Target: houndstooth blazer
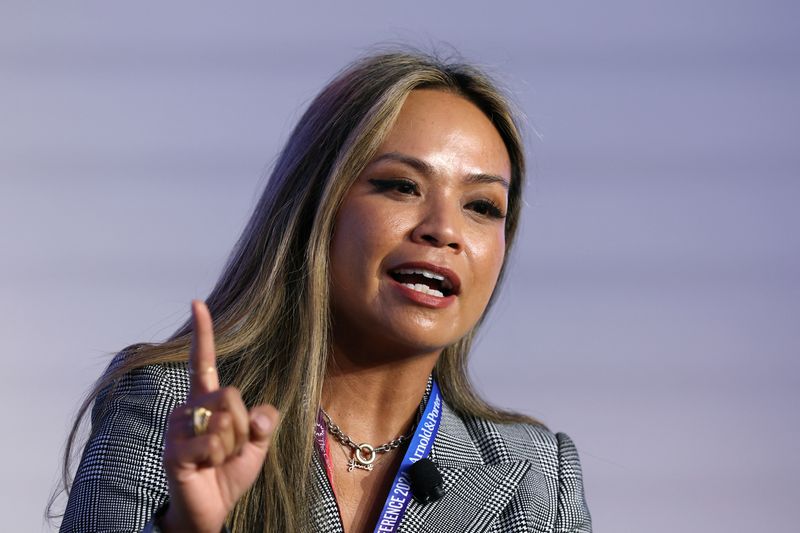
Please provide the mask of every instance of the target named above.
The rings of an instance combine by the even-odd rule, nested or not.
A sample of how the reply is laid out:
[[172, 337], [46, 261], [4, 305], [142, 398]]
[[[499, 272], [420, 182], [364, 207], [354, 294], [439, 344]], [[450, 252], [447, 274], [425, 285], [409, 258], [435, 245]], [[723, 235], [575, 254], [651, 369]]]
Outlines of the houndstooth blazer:
[[[412, 500], [398, 529], [403, 532], [538, 532], [542, 533], [591, 532], [591, 520], [584, 496], [579, 458], [573, 442], [563, 433], [554, 434], [540, 426], [517, 424], [498, 424], [470, 417], [461, 418], [444, 403], [440, 428], [430, 454], [443, 476], [445, 497], [424, 506]], [[128, 374], [111, 390], [104, 391], [92, 412], [92, 432], [74, 480], [60, 532], [136, 532], [141, 530], [168, 497], [167, 483], [162, 465], [163, 439], [169, 413], [187, 397], [189, 380], [185, 365], [172, 364], [143, 367]], [[315, 532], [343, 533], [336, 501], [319, 458], [314, 454], [311, 522]]]

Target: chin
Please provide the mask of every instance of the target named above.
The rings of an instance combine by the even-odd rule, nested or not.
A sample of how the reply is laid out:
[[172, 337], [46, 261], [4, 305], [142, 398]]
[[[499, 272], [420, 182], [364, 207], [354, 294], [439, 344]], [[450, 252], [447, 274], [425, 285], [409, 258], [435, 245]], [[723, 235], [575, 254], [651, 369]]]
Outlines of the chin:
[[[441, 350], [462, 338], [470, 329], [464, 325], [464, 317], [457, 313], [426, 309], [410, 309], [406, 306], [389, 305], [377, 307], [373, 306], [353, 306], [348, 309], [339, 308], [335, 310], [334, 322], [339, 324], [336, 343], [354, 356], [368, 357], [374, 361], [374, 357], [379, 354], [390, 360], [398, 360], [406, 357], [438, 354]], [[355, 307], [361, 307], [360, 312], [353, 312]], [[370, 312], [363, 312], [366, 307]]]
[[446, 347], [458, 341], [467, 332], [455, 331], [451, 328], [441, 327], [437, 328], [428, 326], [424, 328], [418, 326], [399, 329], [395, 328], [391, 336], [397, 342], [397, 349], [404, 351], [410, 354], [424, 354], [437, 353]]

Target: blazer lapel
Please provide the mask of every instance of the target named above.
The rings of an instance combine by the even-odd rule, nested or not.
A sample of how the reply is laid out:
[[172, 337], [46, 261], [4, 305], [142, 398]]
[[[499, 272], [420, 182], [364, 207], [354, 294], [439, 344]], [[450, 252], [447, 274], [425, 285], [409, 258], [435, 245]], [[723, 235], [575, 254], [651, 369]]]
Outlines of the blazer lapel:
[[482, 457], [462, 420], [444, 404], [439, 431], [435, 440], [431, 456], [438, 466], [443, 478], [445, 495], [441, 500], [425, 505], [420, 505], [415, 500], [411, 501], [400, 525], [400, 531], [461, 531], [469, 533], [487, 531], [515, 494], [520, 482], [530, 467], [530, 462], [515, 460], [500, 461], [490, 465], [485, 464]]
[[343, 533], [343, 529], [337, 502], [318, 452], [316, 449], [313, 455], [311, 498], [312, 503], [310, 520], [313, 531], [324, 533]]

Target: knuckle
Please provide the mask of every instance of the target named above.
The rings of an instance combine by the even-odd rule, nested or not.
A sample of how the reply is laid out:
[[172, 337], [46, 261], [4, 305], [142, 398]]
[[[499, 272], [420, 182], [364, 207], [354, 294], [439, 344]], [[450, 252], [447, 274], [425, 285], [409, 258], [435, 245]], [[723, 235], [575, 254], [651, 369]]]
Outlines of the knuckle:
[[235, 428], [235, 432], [237, 440], [246, 440], [249, 436], [249, 423], [244, 423], [242, 424], [238, 424]]
[[224, 446], [222, 440], [219, 435], [215, 434], [207, 435], [207, 441], [206, 445], [210, 455], [214, 456], [214, 455], [224, 451]]
[[222, 431], [226, 431], [230, 429], [233, 423], [232, 418], [230, 414], [226, 412], [219, 412], [217, 416], [216, 426]]
[[226, 456], [226, 452], [224, 444], [222, 440], [219, 436], [215, 434], [210, 436], [208, 447], [208, 454], [211, 460], [215, 464], [219, 464], [225, 461]]

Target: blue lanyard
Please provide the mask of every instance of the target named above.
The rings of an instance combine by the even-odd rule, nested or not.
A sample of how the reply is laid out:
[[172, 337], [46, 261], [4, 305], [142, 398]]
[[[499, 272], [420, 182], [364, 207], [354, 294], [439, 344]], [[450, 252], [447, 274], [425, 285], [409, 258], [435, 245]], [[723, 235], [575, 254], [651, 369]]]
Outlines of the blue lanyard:
[[388, 496], [380, 515], [374, 533], [380, 533], [395, 532], [403, 517], [411, 497], [411, 489], [407, 472], [410, 466], [419, 460], [428, 456], [439, 428], [442, 410], [442, 403], [437, 383], [433, 379], [431, 393], [422, 416], [395, 478]]

